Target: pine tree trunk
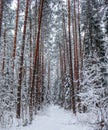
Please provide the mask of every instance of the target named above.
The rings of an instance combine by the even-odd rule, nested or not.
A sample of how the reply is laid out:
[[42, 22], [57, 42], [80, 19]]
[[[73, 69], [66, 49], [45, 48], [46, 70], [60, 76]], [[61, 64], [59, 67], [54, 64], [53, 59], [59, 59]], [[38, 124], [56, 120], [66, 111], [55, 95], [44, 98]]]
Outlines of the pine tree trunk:
[[[63, 15], [63, 22], [62, 20], [63, 24], [62, 22], [63, 30], [63, 44], [64, 42], [63, 47], [63, 56], [64, 62], [63, 60], [64, 64], [63, 62], [64, 67], [63, 68], [64, 74], [66, 74], [66, 60], [68, 57], [67, 58], [66, 46], [67, 40], [66, 40], [65, 27], [65, 23], [64, 12]], [[68, 62], [67, 61], [67, 63], [68, 63]]]
[[66, 31], [66, 27], [65, 23], [64, 12], [63, 15], [63, 34], [65, 45], [64, 44], [65, 48], [64, 52], [65, 50], [64, 54], [65, 52], [65, 58], [66, 66], [65, 70], [66, 69], [69, 67], [69, 50], [67, 36]]
[[3, 14], [4, 2], [3, 0], [0, 0], [0, 39], [1, 37], [1, 32], [2, 34], [1, 30], [2, 32], [2, 26]]
[[[44, 58], [44, 44], [42, 40], [42, 82], [41, 80], [42, 84], [42, 94], [41, 101], [44, 102], [44, 97], [45, 91], [44, 80], [45, 68], [44, 61], [45, 63]], [[41, 37], [41, 39], [42, 39], [42, 38]]]
[[[33, 63], [32, 57], [33, 59], [33, 55], [32, 50], [33, 52], [32, 47], [32, 19], [30, 17], [29, 21], [29, 25], [30, 33], [30, 42], [29, 40], [30, 44], [30, 67], [29, 74], [30, 72], [29, 79], [29, 90], [28, 93], [30, 98], [31, 89], [32, 83], [32, 78], [33, 68], [32, 69], [33, 65], [32, 61]], [[30, 105], [29, 107], [29, 114], [30, 112]]]
[[36, 90], [36, 101], [37, 109], [39, 110], [40, 109], [41, 99], [41, 76], [42, 78], [41, 71], [41, 64], [42, 66], [41, 61], [41, 45], [40, 43], [39, 49], [38, 62], [36, 69], [37, 67], [37, 78], [36, 83], [37, 81]]
[[50, 61], [48, 61], [48, 88], [47, 92], [48, 90], [47, 96], [48, 94], [48, 103], [50, 103], [50, 94], [51, 96], [50, 89], [51, 89], [50, 84], [51, 86], [50, 81], [50, 75], [51, 77], [50, 72]]
[[16, 24], [15, 28], [14, 41], [13, 54], [13, 69], [14, 67], [14, 63], [16, 52], [16, 47], [17, 39], [18, 27], [19, 13], [19, 4], [20, 0], [16, 1], [19, 2], [17, 4], [16, 17], [16, 22], [15, 22]]
[[79, 69], [78, 56], [78, 42], [77, 29], [77, 24], [76, 19], [77, 21], [76, 14], [76, 0], [74, 0], [74, 32], [75, 36], [74, 34], [75, 38], [75, 40], [74, 47], [75, 45], [74, 50], [75, 51], [74, 58], [74, 62], [75, 64], [74, 69], [75, 67], [74, 72], [75, 70], [74, 75], [77, 88], [79, 84], [78, 85], [79, 80], [78, 82], [79, 78]]
[[59, 49], [60, 57], [59, 55], [60, 59], [60, 70], [61, 84], [61, 89], [60, 87], [62, 95], [61, 96], [61, 100], [60, 98], [61, 102], [61, 107], [63, 107], [64, 101], [64, 96], [63, 92], [64, 90], [63, 81], [63, 77], [64, 73], [63, 66], [64, 62], [63, 64], [63, 57], [61, 45], [59, 43]]
[[24, 25], [23, 34], [22, 43], [21, 52], [20, 61], [19, 76], [18, 84], [17, 93], [17, 106], [16, 110], [17, 108], [16, 113], [16, 117], [19, 119], [21, 116], [21, 92], [22, 86], [21, 88], [22, 83], [23, 69], [24, 55], [25, 42], [26, 34], [26, 27], [28, 14], [29, 2], [29, 0], [26, 0], [26, 8], [25, 12]]
[[78, 27], [79, 41], [79, 52], [80, 56], [79, 54], [80, 60], [79, 58], [80, 62], [80, 74], [79, 75], [81, 80], [82, 76], [82, 72], [83, 62], [82, 52], [82, 48], [81, 37], [81, 33], [80, 20], [80, 1], [78, 0]]
[[76, 107], [75, 100], [75, 92], [74, 88], [73, 75], [73, 70], [72, 57], [72, 44], [71, 46], [72, 42], [71, 44], [71, 38], [70, 25], [70, 0], [68, 0], [68, 29], [69, 43], [69, 49], [70, 63], [69, 67], [70, 69], [70, 73], [71, 87], [71, 93], [72, 101], [72, 105], [71, 103], [72, 107], [73, 113], [76, 114], [76, 110], [75, 105]]
[[[77, 89], [77, 93], [78, 95], [80, 90], [79, 85], [79, 50], [78, 47], [79, 49], [78, 45], [79, 39], [78, 38], [78, 34], [77, 34], [79, 27], [77, 30], [77, 23], [78, 25], [77, 20], [76, 7], [76, 0], [74, 0], [74, 34], [75, 38], [74, 49], [74, 76], [75, 84], [74, 82], [76, 89], [77, 87], [76, 91]], [[80, 98], [81, 97], [77, 96], [78, 109], [80, 112]], [[79, 20], [78, 21], [79, 23]]]
[[34, 88], [35, 80], [36, 68], [36, 66], [37, 68], [36, 63], [38, 59], [39, 50], [39, 46], [40, 34], [41, 29], [42, 15], [44, 3], [44, 0], [41, 0], [40, 10], [38, 16], [39, 20], [38, 18], [38, 31], [36, 43], [36, 48], [35, 52], [34, 59], [33, 74], [32, 85], [31, 89], [30, 98], [30, 116], [31, 120], [29, 121], [32, 121], [33, 111], [32, 112], [33, 108], [33, 102]]
[[5, 28], [3, 37], [4, 39], [4, 52], [2, 65], [2, 77], [4, 74], [5, 64], [6, 52], [6, 30]]

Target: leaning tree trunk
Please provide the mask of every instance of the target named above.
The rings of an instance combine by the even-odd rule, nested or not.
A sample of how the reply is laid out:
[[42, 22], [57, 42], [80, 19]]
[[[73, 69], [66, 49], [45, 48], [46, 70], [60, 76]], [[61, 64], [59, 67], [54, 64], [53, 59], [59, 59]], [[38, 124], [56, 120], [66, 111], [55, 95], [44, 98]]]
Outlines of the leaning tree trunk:
[[33, 102], [34, 88], [35, 81], [36, 67], [36, 63], [38, 59], [39, 50], [39, 46], [40, 34], [41, 29], [42, 15], [44, 3], [44, 0], [41, 0], [40, 10], [38, 16], [39, 20], [38, 18], [38, 31], [36, 43], [36, 48], [34, 57], [34, 61], [33, 74], [32, 84], [31, 88], [30, 99], [30, 121], [32, 121], [33, 111], [32, 112], [33, 106]]

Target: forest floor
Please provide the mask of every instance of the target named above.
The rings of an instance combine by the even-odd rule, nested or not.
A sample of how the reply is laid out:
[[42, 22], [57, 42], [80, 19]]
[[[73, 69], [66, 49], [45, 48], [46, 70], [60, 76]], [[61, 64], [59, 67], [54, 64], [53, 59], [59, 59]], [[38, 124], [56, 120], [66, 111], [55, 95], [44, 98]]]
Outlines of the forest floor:
[[18, 127], [14, 126], [11, 128], [7, 130], [92, 130], [92, 128], [86, 123], [80, 121], [76, 115], [76, 117], [69, 111], [67, 111], [62, 108], [61, 108], [58, 106], [56, 106], [52, 105], [48, 107], [38, 113], [32, 124], [24, 127]]

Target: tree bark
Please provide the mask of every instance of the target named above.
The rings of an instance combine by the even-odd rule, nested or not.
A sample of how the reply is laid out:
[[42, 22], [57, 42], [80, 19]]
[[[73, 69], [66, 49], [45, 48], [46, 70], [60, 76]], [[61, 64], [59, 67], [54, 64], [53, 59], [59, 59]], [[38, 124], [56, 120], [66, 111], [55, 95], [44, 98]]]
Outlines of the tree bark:
[[[79, 85], [79, 50], [78, 47], [79, 49], [78, 44], [79, 40], [78, 37], [78, 33], [77, 35], [78, 29], [80, 31], [78, 27], [80, 27], [78, 21], [79, 23], [79, 18], [77, 23], [77, 21], [76, 6], [76, 0], [74, 0], [74, 34], [75, 38], [74, 49], [74, 77], [75, 83], [74, 81], [75, 86], [77, 89], [76, 88], [77, 92], [76, 92], [78, 95], [80, 90]], [[77, 96], [78, 109], [80, 112], [80, 98], [81, 97]]]
[[16, 20], [15, 24], [16, 22], [15, 28], [14, 41], [13, 54], [13, 69], [14, 67], [14, 62], [16, 53], [16, 49], [17, 37], [18, 27], [19, 13], [19, 4], [20, 0], [17, 0], [17, 5], [16, 16]]
[[2, 77], [4, 74], [5, 64], [6, 52], [6, 30], [5, 28], [3, 37], [4, 39], [4, 52], [2, 65]]
[[26, 27], [28, 14], [29, 2], [29, 0], [26, 0], [26, 8], [25, 12], [24, 25], [23, 34], [22, 43], [21, 52], [20, 61], [19, 76], [18, 84], [17, 93], [17, 105], [16, 116], [19, 120], [21, 116], [21, 91], [22, 87], [21, 86], [22, 82], [23, 70], [24, 54], [25, 43], [26, 33]]
[[70, 25], [70, 0], [68, 0], [68, 29], [69, 43], [69, 49], [70, 63], [69, 67], [70, 69], [70, 73], [71, 87], [71, 92], [72, 102], [71, 106], [72, 104], [72, 109], [74, 114], [76, 114], [75, 101], [75, 92], [74, 88], [73, 75], [73, 70], [72, 57], [72, 44], [71, 46], [72, 42], [71, 44], [71, 38]]
[[33, 71], [33, 75], [32, 84], [30, 96], [30, 114], [31, 118], [30, 116], [31, 120], [29, 121], [32, 121], [32, 116], [33, 116], [32, 112], [33, 106], [33, 102], [34, 88], [35, 81], [36, 67], [36, 63], [38, 59], [39, 50], [39, 46], [40, 34], [41, 29], [42, 15], [44, 3], [44, 0], [41, 0], [41, 4], [40, 9], [38, 16], [39, 20], [38, 18], [38, 31], [36, 43], [36, 48], [34, 58], [34, 62]]
[[2, 32], [2, 26], [3, 14], [4, 2], [3, 0], [0, 0], [0, 39], [1, 37], [1, 32], [2, 34], [1, 30]]

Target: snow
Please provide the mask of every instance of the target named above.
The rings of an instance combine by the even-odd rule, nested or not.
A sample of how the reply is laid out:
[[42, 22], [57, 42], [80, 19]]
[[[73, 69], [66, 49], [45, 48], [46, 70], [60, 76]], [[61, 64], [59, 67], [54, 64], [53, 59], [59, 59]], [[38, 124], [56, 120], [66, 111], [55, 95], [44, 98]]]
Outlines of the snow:
[[18, 127], [14, 126], [11, 128], [7, 130], [92, 130], [92, 128], [91, 128], [85, 124], [84, 124], [80, 122], [78, 122], [78, 119], [70, 112], [72, 111], [66, 111], [62, 108], [61, 108], [58, 106], [50, 105], [52, 106], [50, 106], [46, 108], [42, 111], [39, 112], [36, 116], [32, 124], [24, 127], [23, 126]]

